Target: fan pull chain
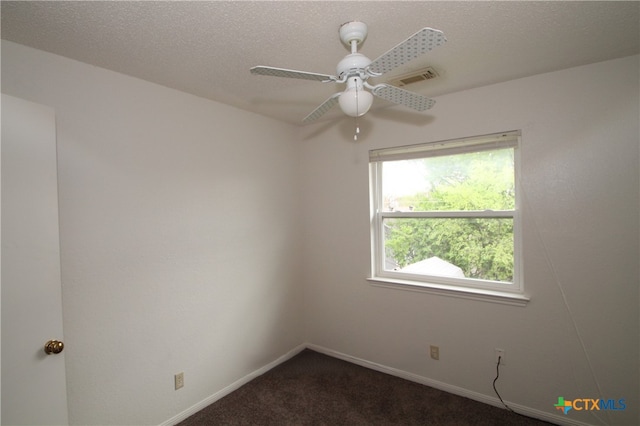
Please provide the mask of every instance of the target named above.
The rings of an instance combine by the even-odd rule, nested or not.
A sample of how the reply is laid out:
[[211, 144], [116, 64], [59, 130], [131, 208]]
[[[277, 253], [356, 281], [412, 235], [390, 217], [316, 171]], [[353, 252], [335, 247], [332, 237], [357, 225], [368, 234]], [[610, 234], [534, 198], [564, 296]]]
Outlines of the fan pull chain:
[[[357, 80], [356, 82], [356, 111], [355, 124], [354, 141], [358, 141], [358, 135], [360, 132], [358, 121], [359, 113], [359, 92], [357, 84]], [[351, 43], [351, 51], [352, 55], [357, 53], [357, 49], [358, 41], [356, 40], [352, 40]]]
[[359, 91], [356, 84], [356, 109], [355, 124], [354, 141], [358, 141], [358, 135], [360, 131], [358, 122], [359, 112]]
[[[359, 109], [358, 111], [359, 105], [359, 96], [358, 83], [356, 78], [356, 111], [355, 122], [354, 141], [358, 141], [358, 135], [360, 132], [359, 123], [358, 125]], [[355, 39], [350, 41], [351, 49], [351, 54], [357, 54], [357, 48], [359, 41]]]

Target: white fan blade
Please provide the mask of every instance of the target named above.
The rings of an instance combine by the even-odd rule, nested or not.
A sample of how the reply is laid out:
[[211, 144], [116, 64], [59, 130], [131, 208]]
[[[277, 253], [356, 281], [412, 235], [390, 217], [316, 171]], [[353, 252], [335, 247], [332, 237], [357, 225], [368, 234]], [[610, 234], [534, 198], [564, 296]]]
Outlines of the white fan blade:
[[439, 46], [446, 42], [446, 38], [442, 31], [426, 27], [420, 30], [399, 44], [376, 59], [369, 65], [368, 70], [375, 75], [380, 75], [390, 71]]
[[432, 108], [436, 101], [425, 96], [390, 85], [386, 84], [380, 84], [373, 87], [371, 91], [375, 95], [381, 98], [413, 109], [418, 111], [422, 111]]
[[307, 72], [303, 71], [291, 70], [265, 66], [257, 66], [250, 69], [251, 74], [270, 76], [304, 79], [319, 81], [334, 81], [338, 79], [334, 76]]
[[307, 116], [303, 119], [303, 123], [309, 123], [319, 118], [333, 107], [338, 101], [339, 95], [343, 92], [338, 92], [331, 96]]

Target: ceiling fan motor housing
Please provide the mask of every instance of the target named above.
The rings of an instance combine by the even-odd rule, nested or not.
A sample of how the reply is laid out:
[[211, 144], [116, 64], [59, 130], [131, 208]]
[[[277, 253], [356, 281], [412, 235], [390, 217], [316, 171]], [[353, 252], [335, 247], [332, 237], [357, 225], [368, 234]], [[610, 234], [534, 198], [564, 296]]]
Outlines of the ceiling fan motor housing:
[[358, 75], [362, 78], [366, 77], [365, 76], [365, 70], [371, 62], [369, 58], [359, 53], [351, 53], [343, 58], [337, 65], [337, 74], [338, 78], [342, 79], [344, 77], [350, 76], [351, 74]]

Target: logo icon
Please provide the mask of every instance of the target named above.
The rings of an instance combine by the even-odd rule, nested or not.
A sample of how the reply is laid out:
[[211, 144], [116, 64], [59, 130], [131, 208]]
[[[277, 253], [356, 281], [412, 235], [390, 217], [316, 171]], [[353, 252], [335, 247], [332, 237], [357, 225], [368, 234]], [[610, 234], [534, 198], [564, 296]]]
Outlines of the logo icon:
[[567, 412], [573, 408], [572, 403], [572, 401], [566, 401], [565, 402], [564, 397], [558, 397], [558, 403], [553, 405], [555, 406], [557, 410], [563, 411], [566, 416]]

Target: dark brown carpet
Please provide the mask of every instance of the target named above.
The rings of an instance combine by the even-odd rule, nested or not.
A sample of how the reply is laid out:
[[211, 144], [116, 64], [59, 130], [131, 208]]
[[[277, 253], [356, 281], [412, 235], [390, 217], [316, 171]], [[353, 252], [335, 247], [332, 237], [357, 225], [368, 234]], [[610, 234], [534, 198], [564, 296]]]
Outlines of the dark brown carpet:
[[502, 409], [379, 372], [315, 352], [307, 349], [178, 424], [182, 426], [209, 425], [539, 425], [550, 425], [545, 422], [524, 417]]

